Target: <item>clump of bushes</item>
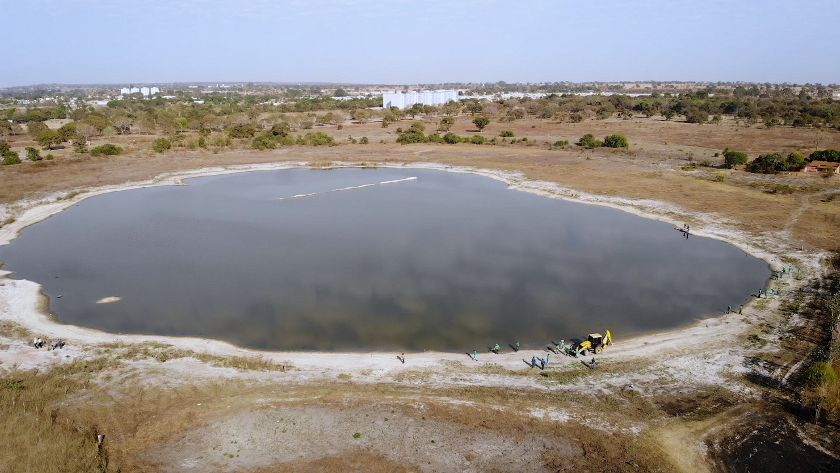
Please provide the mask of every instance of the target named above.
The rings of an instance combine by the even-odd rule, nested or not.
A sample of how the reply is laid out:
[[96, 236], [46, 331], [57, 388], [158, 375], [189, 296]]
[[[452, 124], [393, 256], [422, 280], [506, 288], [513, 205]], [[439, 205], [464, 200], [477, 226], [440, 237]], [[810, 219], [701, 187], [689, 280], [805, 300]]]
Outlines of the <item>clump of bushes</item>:
[[569, 145], [569, 141], [567, 140], [559, 140], [554, 142], [553, 146], [558, 147], [564, 148]]
[[331, 146], [336, 145], [333, 137], [329, 135], [324, 132], [310, 132], [303, 136], [298, 136], [294, 143], [301, 145], [309, 145], [316, 146], [327, 145]]
[[20, 158], [17, 152], [9, 150], [4, 152], [3, 157], [2, 165], [10, 165], [21, 164]]
[[629, 143], [626, 137], [620, 134], [614, 134], [606, 136], [603, 141], [595, 139], [594, 134], [588, 133], [581, 137], [577, 145], [589, 148], [597, 148], [603, 146], [613, 148], [629, 148]]
[[778, 153], [773, 153], [760, 156], [746, 165], [746, 170], [753, 173], [774, 174], [785, 171], [798, 171], [805, 167], [806, 161], [804, 157], [799, 153], [794, 152], [785, 157]]
[[95, 157], [105, 155], [109, 156], [121, 154], [124, 149], [114, 144], [105, 144], [95, 147], [90, 150], [90, 154]]
[[502, 130], [499, 136], [502, 137], [514, 137], [515, 135], [513, 131], [511, 130]]
[[171, 149], [172, 146], [169, 140], [165, 138], [157, 138], [152, 144], [152, 148], [155, 152], [162, 153], [167, 150]]
[[820, 385], [837, 381], [837, 376], [831, 365], [827, 362], [817, 361], [808, 368], [805, 374], [805, 378], [808, 383], [814, 385]]

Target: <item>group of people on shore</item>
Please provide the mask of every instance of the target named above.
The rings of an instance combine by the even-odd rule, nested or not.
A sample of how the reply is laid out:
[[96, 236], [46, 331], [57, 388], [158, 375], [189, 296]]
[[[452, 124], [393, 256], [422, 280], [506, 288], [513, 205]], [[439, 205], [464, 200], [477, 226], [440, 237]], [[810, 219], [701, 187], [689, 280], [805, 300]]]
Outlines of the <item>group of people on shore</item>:
[[[57, 339], [49, 344], [48, 350], [53, 350], [65, 347], [65, 342], [61, 339]], [[43, 347], [45, 342], [42, 338], [37, 337], [33, 339], [33, 344], [34, 348], [39, 349]]]
[[[564, 338], [561, 338], [559, 342], [553, 342], [547, 348], [550, 352], [543, 358], [537, 355], [532, 356], [530, 363], [531, 368], [540, 367], [543, 371], [549, 362], [551, 353], [557, 354], [562, 354], [572, 357], [579, 358], [582, 352], [579, 344], [567, 344]], [[496, 354], [500, 354], [501, 348], [497, 342], [493, 347], [488, 347], [488, 351]], [[595, 356], [590, 362], [583, 362], [591, 369], [595, 369], [596, 365]], [[517, 353], [520, 349], [520, 342], [517, 341], [515, 344], [508, 345]], [[478, 361], [478, 353], [475, 349], [470, 356], [474, 361]], [[605, 333], [609, 334], [608, 329]]]

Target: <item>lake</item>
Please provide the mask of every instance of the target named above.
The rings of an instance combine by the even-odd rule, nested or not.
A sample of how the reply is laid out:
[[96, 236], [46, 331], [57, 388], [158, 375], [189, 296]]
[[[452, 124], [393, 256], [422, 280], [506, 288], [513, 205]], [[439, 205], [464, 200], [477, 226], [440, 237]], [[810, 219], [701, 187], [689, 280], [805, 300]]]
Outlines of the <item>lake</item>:
[[[98, 195], [25, 229], [20, 237], [0, 250], [0, 258], [13, 277], [40, 282], [57, 320], [112, 332], [196, 336], [227, 340], [243, 346], [276, 350], [422, 350], [481, 351], [495, 343], [537, 346], [564, 336], [567, 340], [610, 329], [616, 339], [635, 333], [677, 327], [748, 301], [770, 276], [767, 263], [721, 241], [691, 236], [687, 239], [670, 224], [646, 219], [613, 209], [553, 199], [507, 189], [504, 183], [478, 175], [419, 169], [296, 169], [254, 172], [188, 179], [189, 186], [153, 187]], [[106, 297], [120, 297], [118, 302], [96, 303]], [[369, 184], [373, 186], [329, 192]]]

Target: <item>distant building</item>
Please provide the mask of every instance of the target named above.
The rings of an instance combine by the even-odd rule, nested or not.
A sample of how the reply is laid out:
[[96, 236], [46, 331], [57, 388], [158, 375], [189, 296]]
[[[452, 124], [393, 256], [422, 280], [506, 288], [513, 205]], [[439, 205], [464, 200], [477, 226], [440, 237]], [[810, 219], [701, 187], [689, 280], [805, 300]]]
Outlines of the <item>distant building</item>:
[[411, 92], [404, 93], [400, 92], [387, 92], [383, 93], [383, 108], [397, 107], [404, 109], [418, 103], [425, 105], [433, 105], [444, 104], [452, 100], [458, 101], [458, 92], [455, 90], [439, 90], [435, 91]]
[[840, 163], [829, 162], [825, 161], [811, 161], [803, 170], [803, 172], [818, 172], [828, 174], [840, 174]]
[[140, 89], [136, 87], [132, 87], [131, 89], [130, 87], [130, 93], [139, 93], [140, 91]]
[[122, 95], [126, 95], [130, 93], [130, 89], [128, 88], [122, 88], [121, 87], [120, 92]]
[[140, 90], [141, 94], [145, 96], [150, 95], [150, 89], [147, 87], [141, 87]]

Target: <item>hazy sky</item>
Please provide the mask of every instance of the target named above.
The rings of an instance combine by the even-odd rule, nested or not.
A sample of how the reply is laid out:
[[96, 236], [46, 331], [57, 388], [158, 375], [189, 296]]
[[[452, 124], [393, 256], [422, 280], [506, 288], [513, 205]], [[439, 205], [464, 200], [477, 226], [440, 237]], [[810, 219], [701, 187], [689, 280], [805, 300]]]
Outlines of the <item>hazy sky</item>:
[[840, 83], [840, 38], [837, 34], [840, 4], [839, 0], [550, 0], [306, 0], [0, 0], [0, 16], [6, 41], [0, 57], [0, 87], [44, 83], [128, 83], [184, 81], [312, 81], [358, 83], [423, 83], [484, 81], [531, 82], [549, 81], [686, 80]]

